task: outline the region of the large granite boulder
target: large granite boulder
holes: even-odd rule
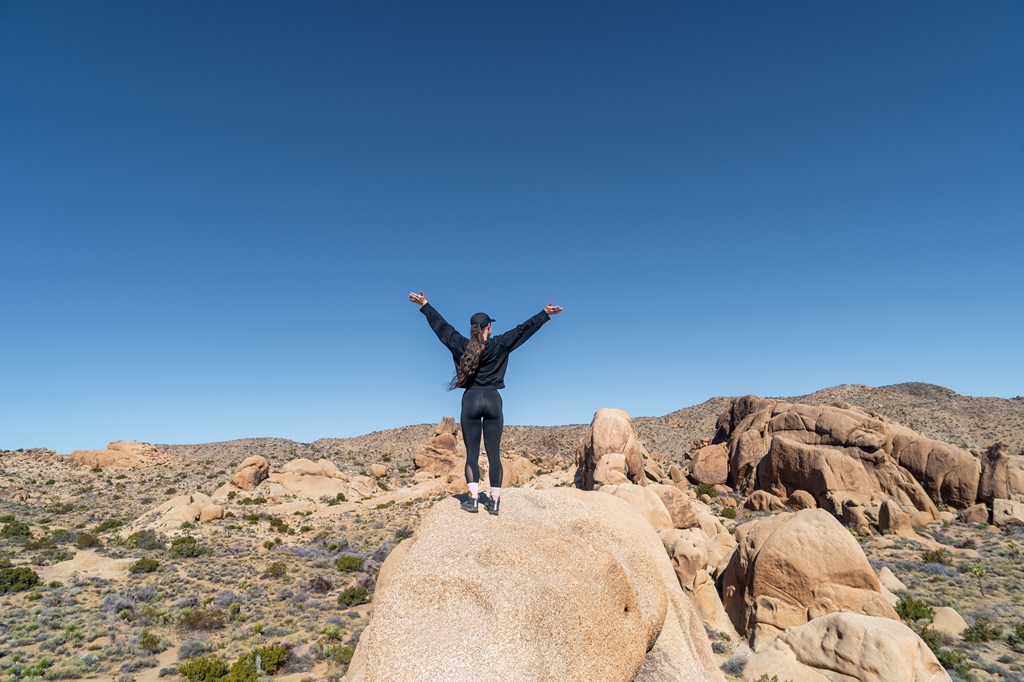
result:
[[[266,459],[261,456],[251,456],[241,461],[229,482],[243,491],[252,491],[268,477],[270,469],[269,464]]]
[[[630,417],[625,411],[613,408],[601,408],[596,413],[587,431],[581,439],[576,449],[576,463],[575,486],[582,490],[594,489],[596,469],[602,457],[607,454],[617,453],[625,456],[626,463],[625,474],[629,481],[642,486],[646,486],[645,462],[649,454],[642,444]]]
[[[860,546],[850,533],[829,513],[820,509],[807,509],[794,513],[781,513],[738,526],[736,530],[738,545],[720,579],[723,603],[738,632],[748,637],[752,648],[759,650],[787,628],[799,626],[826,613],[842,610],[895,619],[897,615],[881,594],[881,586]]]
[[[374,680],[467,681],[480,679],[482,667],[509,682],[545,680],[664,681],[690,679],[723,680],[694,606],[682,591],[661,541],[644,518],[625,502],[613,496],[560,488],[547,490],[513,489],[504,492],[502,514],[496,518],[463,513],[454,498],[437,503],[427,514],[413,537],[397,546],[379,571],[371,621],[361,635],[347,678],[351,682]]]
[[[756,489],[764,489],[783,498],[801,488],[812,495],[818,505],[838,515],[847,501],[860,505],[892,500],[901,506],[927,512],[938,520],[937,504],[961,508],[974,504],[978,496],[983,465],[969,452],[926,437],[886,417],[843,403],[817,406],[748,397],[738,398],[720,417],[714,442],[729,447],[729,484],[747,496]],[[1010,479],[996,463],[989,478],[996,490],[1001,479]]]

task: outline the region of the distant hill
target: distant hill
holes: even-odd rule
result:
[[[826,388],[807,395],[783,398],[789,401],[813,404],[827,404],[838,400],[878,412],[930,437],[965,448],[985,448],[997,441],[1007,444],[1013,453],[1024,451],[1024,398],[979,398],[964,396],[944,387],[924,383],[913,382],[875,388],[857,384]],[[330,458],[347,468],[359,469],[386,456],[397,464],[411,465],[412,452],[432,433],[433,424],[421,424],[386,430],[349,438],[325,438],[309,444],[271,438],[255,438],[219,443],[161,446],[171,453],[189,459],[239,461],[249,455],[261,455],[278,464],[296,457]],[[733,398],[716,397],[698,405],[685,408],[660,417],[634,417],[635,425],[648,449],[662,453],[668,461],[679,461],[696,439],[713,436],[716,419]],[[553,454],[569,460],[573,457],[576,444],[587,428],[586,423],[560,426],[506,426],[502,445],[504,451],[528,454]]]

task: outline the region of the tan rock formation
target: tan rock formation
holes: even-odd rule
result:
[[[996,525],[1024,525],[1024,503],[1011,500],[997,499],[993,499],[993,505],[992,522]]]
[[[347,678],[350,682],[411,679],[444,682],[479,679],[481,661],[508,682],[547,680],[723,680],[692,603],[683,594],[661,542],[647,522],[629,505],[614,497],[561,488],[548,490],[509,489],[500,517],[490,524],[460,511],[455,500],[443,500],[429,511],[413,537],[395,548],[379,572],[371,621],[361,635]],[[466,579],[485,573],[488,579]]]
[[[692,455],[689,474],[689,478],[696,483],[715,485],[727,483],[729,472],[729,459],[728,446],[723,443],[700,448]]]
[[[415,471],[414,479],[419,482],[428,477],[441,477],[445,479],[448,492],[457,493],[466,491],[464,467],[466,462],[466,450],[461,433],[461,429],[453,417],[446,416],[437,424],[432,435],[423,443],[417,446],[413,456]],[[481,472],[487,463],[481,450]],[[486,476],[481,477],[486,481]]]
[[[793,513],[781,513],[738,526],[736,530],[738,545],[721,577],[723,602],[738,632],[747,636],[753,648],[758,651],[784,630],[833,611],[844,610],[896,619],[897,615],[881,595],[879,582],[858,543],[828,512],[818,509]]]
[[[786,501],[786,505],[797,511],[804,509],[812,509],[817,507],[814,497],[804,490],[795,490]]]
[[[370,472],[373,477],[379,479],[387,476],[389,470],[387,466],[379,463],[375,463],[370,465]]]
[[[974,503],[978,493],[982,465],[967,451],[925,437],[885,417],[845,404],[815,406],[746,397],[737,399],[719,419],[715,442],[729,447],[729,481],[746,495],[759,487],[783,497],[799,488],[811,493],[818,505],[838,515],[847,499],[859,505],[891,498],[902,507],[911,507],[937,516],[936,503],[960,508]],[[998,467],[993,468],[993,480],[999,479]]]
[[[747,499],[744,504],[745,508],[754,511],[778,511],[783,509],[786,505],[776,496],[762,490],[756,490]]]
[[[595,469],[593,478],[594,486],[599,487],[605,485],[615,485],[629,483],[629,480],[625,473],[627,469],[625,455],[620,453],[609,453],[601,456]]]
[[[648,484],[648,489],[655,493],[668,511],[674,528],[684,529],[699,526],[697,515],[690,498],[676,487],[662,484]]]
[[[230,481],[234,485],[238,488],[245,491],[250,491],[254,489],[263,481],[268,477],[270,469],[269,464],[266,459],[261,456],[252,456],[245,459],[240,463]]]
[[[134,441],[116,441],[109,443],[108,448],[90,451],[74,451],[69,458],[69,462],[82,466],[108,468],[130,468],[177,462],[177,459],[150,444]]]
[[[845,612],[828,614],[785,632],[772,645],[769,657],[753,656],[744,676],[755,674],[767,662],[775,665],[787,659],[812,670],[806,671],[820,677],[804,676],[797,667],[787,668],[783,673],[788,679],[799,680],[821,679],[834,682],[949,682],[949,676],[924,642],[908,627],[899,621]]]
[[[647,481],[644,471],[645,464],[648,454],[641,442],[630,417],[625,411],[613,408],[601,408],[596,413],[587,431],[577,446],[575,485],[582,490],[592,490],[594,486],[594,476],[597,465],[603,455],[613,453],[622,453],[626,459],[626,476],[632,482],[642,486],[646,485]]]
[[[937,631],[955,638],[961,638],[963,631],[969,626],[958,612],[949,607],[940,607],[935,609],[932,622],[929,627]]]
[[[890,533],[900,537],[911,538],[916,536],[910,517],[891,500],[888,500],[881,505],[878,524],[879,531],[883,533]]]
[[[666,530],[674,527],[672,516],[659,496],[649,488],[628,483],[623,485],[602,487],[601,492],[606,492],[628,503],[645,518],[655,531]]]
[[[987,507],[984,503],[980,503],[959,511],[959,520],[964,523],[987,523],[989,519],[989,512]]]
[[[208,520],[223,517],[223,508],[213,503],[211,497],[201,493],[177,495],[154,508],[123,528],[119,532],[120,537],[125,538],[137,531],[146,529],[165,532],[179,529],[183,523],[197,523],[203,520],[203,511],[207,511]],[[220,516],[216,516],[215,507],[220,510]]]

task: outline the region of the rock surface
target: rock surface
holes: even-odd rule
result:
[[[69,458],[69,462],[83,466],[106,468],[131,468],[169,463],[176,459],[152,445],[136,441],[116,441],[109,443],[108,448],[90,451],[74,451]]]
[[[266,459],[261,456],[252,456],[243,460],[239,465],[230,480],[231,483],[243,491],[252,491],[263,481],[268,477],[270,469],[269,464]]]
[[[455,682],[481,679],[481,664],[509,682],[532,680],[723,680],[692,602],[682,593],[661,541],[646,521],[631,506],[613,496],[562,488],[547,490],[511,489],[503,494],[502,514],[496,518],[463,513],[453,498],[434,505],[412,538],[398,545],[380,570],[370,623],[362,633],[347,678],[351,682],[410,679]]]
[[[787,628],[798,626],[831,611],[845,610],[896,619],[897,615],[881,594],[881,586],[859,544],[831,514],[819,509],[809,509],[794,513],[781,513],[738,526],[736,530],[738,545],[721,577],[723,603],[738,632],[748,637],[752,648],[757,652]]]
[[[582,490],[593,490],[595,483],[595,471],[600,460],[605,454],[619,453],[624,455],[626,464],[625,473],[628,480],[644,487],[647,482],[644,469],[648,453],[642,444],[630,417],[625,411],[613,408],[601,408],[596,412],[588,429],[577,445],[575,458],[577,467],[575,478],[575,486]]]
[[[729,447],[729,483],[748,496],[754,489],[766,489],[782,498],[800,488],[810,493],[819,505],[838,515],[846,502],[862,505],[891,499],[901,506],[927,512],[937,519],[936,503],[963,509],[977,500],[983,467],[969,452],[926,437],[886,417],[846,404],[815,406],[748,396],[736,399],[719,418],[715,443]],[[999,481],[1010,480],[994,457],[985,491],[1001,490]]]

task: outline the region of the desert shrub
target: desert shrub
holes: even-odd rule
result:
[[[270,564],[263,573],[263,578],[274,578],[276,579],[285,577],[287,574],[287,566],[285,562],[281,561],[275,561]]]
[[[922,561],[926,563],[934,563],[946,565],[950,565],[952,560],[947,550],[943,548],[937,549],[927,549],[922,552]]]
[[[242,601],[243,597],[232,590],[226,589],[219,592],[214,599],[214,603],[218,605],[218,606],[227,607]]]
[[[102,533],[117,529],[124,525],[124,521],[119,519],[114,518],[112,519],[107,519],[96,526],[93,530],[94,533]]]
[[[336,496],[327,500],[328,506],[334,506],[343,502],[347,501],[347,500],[344,494],[339,492]]]
[[[82,549],[100,546],[101,543],[98,537],[92,533],[85,532],[79,535],[76,541],[76,546],[80,549]]]
[[[362,586],[351,586],[342,591],[338,596],[337,601],[338,605],[344,607],[348,607],[360,605],[368,602],[368,591],[366,587]]]
[[[396,530],[394,535],[395,541],[400,541],[412,537],[413,531],[409,526],[403,526]]]
[[[29,524],[15,520],[12,516],[6,516],[12,520],[4,523],[0,530],[0,537],[12,539],[31,539],[31,532]]]
[[[955,673],[965,680],[972,679],[971,668],[964,653],[955,650],[946,646],[949,640],[947,636],[929,627],[924,627],[919,634],[921,638],[933,653],[944,668]]]
[[[101,609],[106,612],[119,613],[125,611],[134,612],[136,605],[136,601],[128,595],[124,594],[111,594],[106,596],[101,604]]]
[[[747,665],[747,658],[741,655],[733,655],[722,664],[721,669],[729,675],[735,677],[740,677]]]
[[[1017,647],[1024,646],[1024,623],[1017,623],[1007,638],[1007,642],[1013,647]]]
[[[908,596],[899,600],[896,605],[895,610],[902,620],[911,623],[918,620],[931,620],[934,616],[934,609],[923,601]]]
[[[273,675],[291,658],[291,650],[286,646],[279,644],[273,644],[268,646],[260,647],[241,657],[232,665],[228,675],[220,682],[257,682],[258,678],[255,664],[257,653],[261,658],[261,670],[268,675]]]
[[[132,549],[151,550],[163,550],[165,547],[165,542],[162,536],[152,530],[139,530],[127,537],[124,542],[125,546]]]
[[[339,558],[336,562],[336,567],[340,572],[347,573],[357,572],[363,570],[365,559],[360,556],[348,555]]]
[[[702,495],[707,495],[712,498],[716,497],[718,494],[713,485],[704,483],[701,483],[696,486],[696,492],[698,497]]]
[[[5,567],[0,569],[0,594],[5,594],[11,592],[17,592],[27,590],[38,584],[40,579],[38,574],[30,568],[24,567]]]
[[[226,617],[223,611],[216,609],[209,609],[197,608],[181,615],[178,621],[178,626],[182,629],[196,631],[206,631],[222,629],[226,626]]]
[[[135,562],[129,567],[129,571],[134,574],[149,573],[156,571],[159,567],[159,561],[152,558],[142,558]]]
[[[318,575],[311,578],[308,582],[308,589],[312,592],[319,594],[324,594],[330,591],[334,586],[333,582],[325,576]]]
[[[724,507],[720,510],[719,514],[721,517],[729,519],[735,519],[737,516],[737,510],[733,507]]]
[[[205,655],[186,660],[178,666],[178,673],[189,682],[216,682],[228,673],[229,669],[228,663],[219,657]]]
[[[16,517],[12,514],[5,514],[0,517],[0,524],[8,524],[16,522]]]
[[[209,553],[209,549],[200,545],[194,537],[188,536],[183,536],[175,539],[171,544],[169,552],[170,556],[177,558],[191,558],[203,555]]]
[[[267,499],[262,497],[247,497],[239,501],[239,505],[253,505],[266,504]]]
[[[354,645],[329,644],[320,647],[317,652],[319,657],[328,659],[340,667],[343,673],[347,671],[353,657],[355,649]]]
[[[184,640],[181,644],[178,651],[178,659],[183,660],[200,656],[211,651],[212,649],[209,643],[204,639],[196,637]]]
[[[165,650],[169,647],[169,642],[158,635],[150,632],[144,627],[139,634],[137,644],[142,650],[148,654],[154,654],[159,653]]]
[[[271,529],[277,532],[293,535],[295,531],[284,521],[278,517],[270,517],[269,522]]]
[[[994,640],[999,638],[1002,632],[1001,628],[985,618],[980,617],[963,631],[962,636],[963,640],[967,642],[985,642]]]

